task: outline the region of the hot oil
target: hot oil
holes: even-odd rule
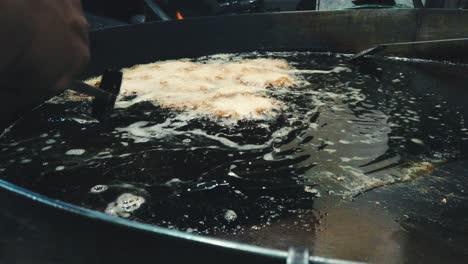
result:
[[[284,108],[271,117],[263,119],[231,121],[217,117],[201,116],[188,111],[167,110],[145,101],[116,111],[106,120],[99,121],[91,117],[89,100],[71,100],[65,95],[47,103],[15,124],[2,136],[0,174],[5,179],[46,195],[117,216],[187,231],[207,234],[222,233],[241,233],[248,229],[260,229],[287,219],[297,219],[298,228],[312,230],[314,199],[347,198],[383,185],[411,180],[427,174],[438,164],[465,157],[468,135],[464,120],[466,112],[462,105],[451,104],[452,83],[442,81],[414,66],[392,60],[364,62],[358,65],[346,65],[344,55],[301,53],[256,53],[214,56],[195,59],[196,62],[225,61],[263,57],[285,59],[293,66],[292,73],[303,81],[301,85],[293,88],[268,90],[268,96],[284,103]]]

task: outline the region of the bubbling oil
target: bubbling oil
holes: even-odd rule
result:
[[[300,52],[227,54],[196,58],[189,61],[203,64],[245,61],[251,59],[279,59],[289,62],[289,71],[302,81],[299,86],[266,90],[264,96],[281,103],[282,107],[272,118],[239,119],[234,122],[188,110],[167,109],[150,102],[129,97],[128,107],[115,109],[110,118],[98,121],[91,116],[89,97],[78,100],[76,94],[65,94],[48,102],[12,126],[1,138],[0,157],[0,176],[37,192],[117,216],[187,231],[209,234],[222,231],[235,233],[254,226],[260,228],[288,215],[306,214],[313,210],[313,200],[334,197],[350,197],[383,185],[411,180],[429,173],[436,164],[465,156],[468,136],[464,120],[467,111],[462,106],[452,105],[445,91],[453,89],[452,84],[433,80],[432,76],[400,61],[385,60],[356,65],[345,65],[346,55]]]

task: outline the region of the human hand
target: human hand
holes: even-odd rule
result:
[[[4,114],[24,110],[45,100],[65,89],[82,70],[89,60],[88,33],[88,24],[83,14],[80,0],[0,0],[0,33],[4,38],[0,45],[0,96],[0,111]]]

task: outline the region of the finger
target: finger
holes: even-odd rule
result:
[[[56,85],[56,89],[62,90],[68,88],[68,84],[75,79],[81,74],[87,65],[90,59],[90,55],[89,46],[85,43],[73,42],[72,47],[75,52],[70,56],[69,64],[64,69],[66,70],[62,74]]]
[[[89,34],[89,25],[85,17],[83,16],[79,16],[75,18],[71,24],[71,27],[74,32],[76,32],[76,33],[85,44],[88,45],[89,39],[88,32]]]

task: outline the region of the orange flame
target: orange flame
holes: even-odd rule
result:
[[[184,19],[184,18],[179,10],[178,12],[177,10],[176,15],[177,20],[180,20]]]

